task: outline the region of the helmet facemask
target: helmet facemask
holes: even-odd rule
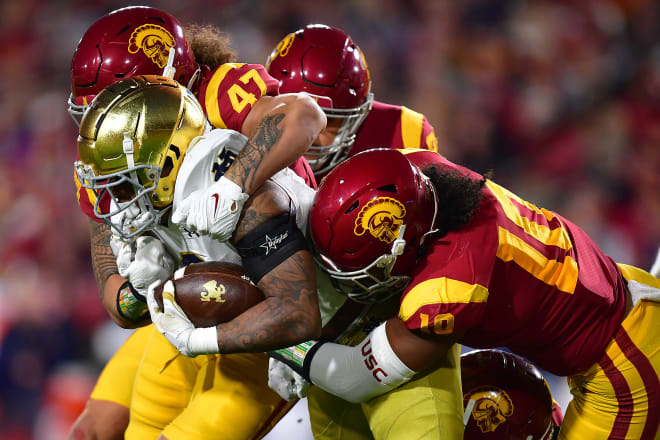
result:
[[[346,159],[355,141],[359,128],[371,109],[373,102],[373,94],[368,92],[367,99],[359,107],[346,109],[337,108],[321,107],[328,119],[342,119],[343,121],[331,145],[321,146],[312,145],[305,155],[315,175],[322,175],[329,171]]]
[[[315,253],[315,259],[317,263],[329,276],[334,287],[340,293],[359,303],[377,303],[382,302],[397,294],[402,292],[412,279],[406,275],[391,275],[398,256],[403,254],[406,244],[403,238],[406,227],[404,223],[399,229],[399,234],[392,244],[391,253],[382,255],[365,267],[359,270],[347,272],[342,270],[329,258],[319,253]]]
[[[133,154],[134,149],[132,140],[127,133],[123,143],[128,163],[133,164],[126,169],[105,175],[95,175],[92,167],[79,161],[75,163],[76,172],[82,187],[92,190],[96,196],[94,207],[95,215],[102,220],[120,237],[126,241],[131,241],[140,234],[158,224],[168,209],[158,210],[152,202],[153,193],[158,187],[162,168],[157,166],[148,164],[134,165]],[[110,198],[110,210],[104,214],[101,205],[101,201]],[[142,180],[139,176],[146,176]]]
[[[75,96],[74,98],[73,93],[71,93],[67,102],[68,106],[68,113],[72,118],[77,127],[80,127],[80,123],[84,114],[84,113],[89,106],[88,104],[77,104]]]

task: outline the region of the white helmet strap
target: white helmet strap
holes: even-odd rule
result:
[[[123,150],[126,156],[128,170],[130,176],[134,181],[139,182],[139,179],[136,171],[135,171],[134,148],[134,144],[133,140],[130,135],[127,131],[124,135],[122,144]],[[146,206],[142,197],[138,197],[137,202],[139,207],[142,212],[148,212],[147,206]]]
[[[173,66],[174,58],[175,54],[175,50],[172,46],[169,51],[168,60],[166,65],[163,71],[162,76],[166,77],[170,79],[174,79],[174,76],[176,72],[176,70]]]
[[[402,224],[399,229],[398,233],[398,237],[393,242],[391,250],[391,254],[395,256],[399,256],[403,254],[406,245],[406,241],[403,238],[406,229],[406,225]]]

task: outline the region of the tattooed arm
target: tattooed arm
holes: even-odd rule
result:
[[[99,223],[90,219],[90,233],[92,265],[102,302],[111,319],[118,325],[123,328],[135,328],[149,322],[149,315],[144,323],[136,323],[128,321],[121,316],[117,309],[117,297],[120,287],[128,280],[119,275],[116,263],[116,258],[110,246],[111,230],[105,223]]]
[[[259,352],[286,347],[312,339],[319,339],[321,331],[321,321],[317,298],[313,258],[307,250],[299,250],[263,276],[257,285],[267,298],[230,321],[217,326],[218,345],[221,353],[246,352]],[[238,243],[246,234],[272,217],[289,211],[290,199],[281,189],[271,182],[266,182],[247,203],[234,238],[234,243]]]
[[[277,96],[263,96],[255,104],[243,124],[242,133],[249,137],[247,144],[224,175],[242,188],[244,193],[251,194],[276,172],[288,166],[305,153],[326,125],[326,118],[324,113],[312,98],[303,94],[286,94]]]

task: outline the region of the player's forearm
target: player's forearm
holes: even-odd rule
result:
[[[313,263],[308,251],[299,251],[263,277],[257,286],[266,294],[267,298],[229,322],[217,325],[218,346],[220,353],[249,352],[262,352],[290,346],[312,339],[319,339],[321,331],[321,320],[318,306]]]
[[[109,227],[104,223],[100,223],[90,220],[91,261],[94,273],[102,303],[110,318],[118,325],[123,328],[135,328],[144,324],[147,322],[136,323],[126,319],[118,312],[118,297],[121,287],[128,280],[119,275],[115,256],[110,245],[111,231]]]
[[[251,194],[276,172],[288,166],[304,154],[325,127],[326,121],[325,115],[318,105],[310,98],[304,95],[292,95],[266,113],[257,125],[244,148],[224,175],[242,188],[245,193]]]

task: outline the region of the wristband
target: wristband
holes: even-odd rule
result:
[[[219,353],[218,341],[217,336],[217,331],[216,327],[208,327],[206,328],[196,328],[191,331],[189,338],[187,342],[187,347],[192,356],[196,356],[202,354],[215,354]]]
[[[312,359],[317,351],[325,342],[323,341],[309,341],[287,348],[275,350],[267,353],[269,356],[286,364],[308,381],[311,382],[309,372]]]
[[[149,312],[145,297],[135,290],[130,281],[127,281],[120,286],[117,295],[117,309],[122,318],[134,323],[142,321]]]

